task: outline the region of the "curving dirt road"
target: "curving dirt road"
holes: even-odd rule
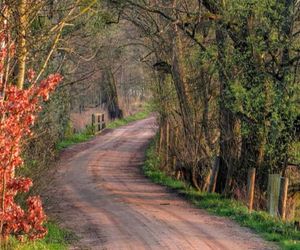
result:
[[[152,117],[114,130],[108,131],[92,140],[72,147],[64,151],[60,160],[54,186],[50,192],[51,198],[50,212],[58,218],[64,226],[75,232],[80,238],[78,243],[72,249],[112,249],[116,250],[127,249],[199,249],[204,250],[209,249],[218,250],[275,249],[248,230],[237,225],[232,221],[207,214],[206,212],[195,208],[187,202],[163,187],[153,184],[142,175],[140,169],[143,162],[145,148],[155,132],[155,119]]]

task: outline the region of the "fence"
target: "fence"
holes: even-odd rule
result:
[[[92,125],[94,128],[95,129],[95,133],[97,133],[104,129],[106,126],[105,120],[105,116],[104,113],[94,113],[96,114],[92,114]]]
[[[289,179],[278,174],[269,174],[268,180],[267,199],[268,197],[267,205],[269,214],[273,216],[280,217],[284,220],[286,219],[287,201],[288,197]],[[255,192],[255,185],[256,169],[252,168],[248,170],[247,191],[247,205],[250,213],[253,209],[254,200]],[[215,188],[219,169],[219,162],[220,160],[217,156],[212,170],[209,188],[209,192],[215,192]]]

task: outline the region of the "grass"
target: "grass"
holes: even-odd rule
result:
[[[159,159],[155,151],[155,144],[153,141],[146,153],[146,161],[143,168],[144,174],[154,182],[168,187],[179,194],[183,195],[187,199],[199,208],[204,209],[213,214],[219,216],[228,217],[241,225],[249,228],[260,235],[265,239],[277,243],[282,249],[291,250],[300,250],[300,232],[296,230],[292,224],[283,222],[276,218],[271,217],[268,213],[261,211],[256,211],[249,213],[245,205],[235,200],[225,198],[218,194],[210,194],[197,191],[183,182],[172,178],[168,176],[158,168],[159,164]]]
[[[108,124],[107,128],[109,128],[111,129],[126,125],[130,123],[135,121],[140,120],[147,118],[150,114],[151,111],[146,106],[145,110],[138,112],[133,115],[126,117],[122,119],[118,119]]]
[[[75,239],[75,236],[71,233],[65,230],[63,230],[56,224],[52,222],[48,222],[47,224],[48,232],[47,236],[43,239],[34,241],[30,241],[23,243],[21,243],[15,239],[11,239],[8,244],[7,246],[0,248],[4,250],[63,250],[68,248],[68,244],[70,241]]]
[[[95,135],[91,134],[87,134],[84,132],[80,133],[77,133],[70,137],[64,139],[60,142],[56,146],[59,151],[63,149],[71,146],[75,144],[87,141],[93,137]]]
[[[61,150],[69,147],[75,144],[87,141],[91,139],[95,135],[93,131],[94,131],[92,127],[87,127],[83,132],[79,133],[68,133],[68,135],[56,145],[56,149],[59,151],[61,151]]]

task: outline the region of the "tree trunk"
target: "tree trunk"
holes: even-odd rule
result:
[[[111,69],[108,69],[107,72],[108,75],[107,79],[109,87],[109,98],[108,103],[109,101],[108,108],[108,109],[110,116],[111,119],[116,119],[123,118],[123,113],[121,109],[120,110],[118,94],[116,83],[116,81],[114,75]]]
[[[192,167],[191,170],[191,174],[192,184],[194,187],[195,188],[199,191],[202,189],[199,187],[198,180],[198,174],[195,167]]]
[[[227,35],[220,23],[219,22],[216,31],[216,39],[218,47],[219,71],[220,93],[220,105],[219,109],[220,115],[219,119],[220,135],[220,163],[219,170],[222,174],[226,173],[226,179],[223,177],[220,184],[222,184],[217,189],[220,193],[224,187],[224,192],[227,196],[230,191],[233,179],[233,175],[238,161],[239,153],[239,146],[238,142],[239,134],[239,121],[234,115],[226,106],[226,92],[229,87],[229,74],[225,71],[224,67],[226,59],[226,45]],[[220,174],[220,179],[222,176]]]
[[[180,108],[182,121],[183,123],[184,131],[186,135],[192,135],[192,124],[191,117],[192,111],[191,113],[190,103],[191,99],[189,90],[188,89],[188,85],[186,80],[184,66],[182,62],[183,60],[183,50],[181,42],[180,34],[177,28],[174,28],[175,33],[175,37],[173,33],[173,47],[172,64],[171,71],[177,95]]]
[[[17,8],[18,12],[18,28],[17,26],[18,31],[17,52],[17,65],[18,69],[17,76],[17,86],[19,89],[23,89],[25,79],[26,69],[26,58],[27,54],[26,43],[26,36],[27,20],[26,11],[27,13],[26,6],[26,0],[19,0]]]

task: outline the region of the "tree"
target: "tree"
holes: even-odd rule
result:
[[[207,185],[200,184],[206,181],[212,166],[208,163],[214,155],[220,155],[220,172],[218,180],[218,191],[231,196],[237,191],[243,190],[248,170],[251,166],[257,168],[259,190],[264,191],[268,172],[286,172],[291,144],[296,140],[294,123],[299,115],[299,107],[297,103],[299,92],[297,85],[299,78],[299,1],[216,1],[212,0],[190,1],[188,6],[184,1],[167,1],[162,4],[158,1],[143,1],[133,0],[107,1],[119,11],[118,20],[123,18],[130,21],[139,28],[149,50],[149,60],[160,75],[157,82],[159,91],[157,100],[161,106],[159,110],[162,121],[170,121],[176,127],[181,127],[185,132],[179,134],[182,147],[170,145],[170,151],[177,154],[177,164],[182,169],[192,165],[192,169],[196,169],[195,177],[190,179],[187,174],[185,179],[189,182],[196,183],[196,187],[201,189]],[[171,75],[171,89],[177,94],[166,106],[166,99],[163,93],[170,88],[169,84],[161,84],[162,75]],[[218,86],[219,94],[211,90],[211,86]],[[213,118],[212,113],[217,110],[218,117]],[[215,145],[218,137],[219,146]],[[218,129],[213,128],[218,123]],[[164,133],[167,129],[160,129]],[[162,138],[169,138],[163,134]],[[161,122],[162,128],[166,126]],[[170,110],[170,106],[176,107]]]

